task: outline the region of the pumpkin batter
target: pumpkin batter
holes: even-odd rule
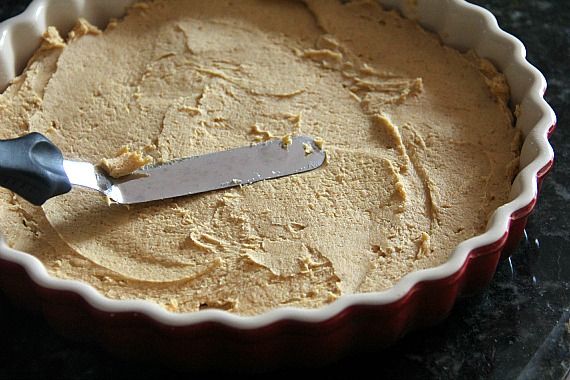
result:
[[[61,148],[66,158],[94,162],[113,156],[125,145],[159,162],[247,145],[255,142],[301,134],[318,138],[329,156],[326,165],[315,171],[226,190],[133,206],[110,205],[94,192],[75,188],[69,193],[49,200],[43,207],[34,207],[5,189],[0,190],[0,229],[11,246],[37,256],[53,276],[87,282],[112,299],[148,299],[178,313],[213,307],[251,316],[281,306],[316,308],[346,294],[388,289],[406,273],[443,264],[458,243],[483,231],[491,212],[507,200],[513,174],[517,171],[520,139],[507,104],[509,90],[504,78],[487,60],[443,46],[437,38],[410,21],[369,1],[185,0],[157,0],[132,6],[122,21],[112,20],[103,32],[82,19],[65,40],[51,27],[25,70],[0,97],[1,138],[10,138],[33,131],[44,133]]]

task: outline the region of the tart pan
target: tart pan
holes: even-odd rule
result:
[[[525,47],[520,41],[500,29],[494,16],[484,9],[460,0],[381,0],[382,5],[399,10],[404,16],[415,19],[427,29],[437,34],[445,44],[463,51],[473,49],[479,56],[490,59],[505,75],[511,88],[511,106],[517,109],[517,124],[524,136],[519,172],[513,181],[509,202],[495,210],[484,233],[460,243],[441,266],[409,273],[390,289],[380,292],[343,296],[329,305],[318,309],[279,308],[260,315],[244,317],[219,310],[207,310],[190,313],[170,313],[156,304],[140,300],[113,300],[105,297],[86,283],[55,278],[49,275],[42,263],[30,254],[12,249],[0,241],[0,289],[15,302],[29,309],[42,313],[54,328],[64,335],[95,342],[121,356],[159,361],[168,366],[187,369],[225,368],[261,371],[286,366],[322,365],[335,360],[353,350],[389,346],[410,331],[438,323],[449,313],[458,297],[481,291],[491,282],[499,260],[513,249],[521,238],[528,217],[535,205],[541,182],[552,166],[554,154],[548,139],[554,129],[555,115],[543,98],[546,82],[542,74],[525,60]],[[111,17],[121,17],[132,0],[34,0],[23,14],[0,23],[0,89],[4,89],[14,77],[20,73],[40,42],[39,36],[51,25],[66,33],[80,16],[103,28]]]

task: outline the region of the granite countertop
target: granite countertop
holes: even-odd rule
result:
[[[570,0],[474,0],[473,2],[486,8],[496,15],[502,28],[520,38],[527,48],[528,59],[545,75],[549,84],[546,97],[558,116],[558,127],[551,139],[556,155],[553,171],[546,177],[536,209],[529,219],[525,237],[510,259],[501,262],[491,286],[480,295],[460,300],[449,317],[442,323],[432,328],[410,334],[390,349],[350,356],[328,367],[302,372],[331,377],[352,375],[359,368],[373,370],[376,377],[418,379],[562,379],[570,373],[570,216],[566,202],[570,201],[570,132],[568,128],[570,97]],[[94,345],[67,340],[53,331],[41,316],[31,314],[16,307],[0,293],[0,378],[58,378],[95,379],[111,377],[163,378],[185,376],[162,367],[156,363],[135,363],[119,360]],[[3,0],[0,4],[0,21],[23,11],[30,0]],[[299,369],[270,374],[275,377],[299,376]]]

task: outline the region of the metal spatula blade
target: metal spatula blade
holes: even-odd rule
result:
[[[100,191],[117,203],[130,204],[152,201],[200,193],[237,186],[249,185],[255,182],[306,172],[321,166],[325,159],[325,153],[317,147],[313,139],[302,136],[292,138],[292,142],[285,147],[279,139],[250,146],[190,157],[169,162],[165,164],[143,168],[130,175],[116,179],[103,176],[97,168],[87,171],[84,163],[64,161],[64,169],[72,184],[89,187]],[[312,153],[305,153],[306,149]]]
[[[293,137],[291,143],[285,146],[280,139],[244,147],[180,159],[160,165],[146,167],[127,176],[116,179],[108,176],[99,169],[90,163],[64,160],[59,149],[44,136],[36,132],[17,139],[0,141],[0,185],[14,191],[32,203],[40,205],[50,198],[69,191],[72,185],[78,185],[99,191],[115,202],[123,204],[130,204],[153,201],[233,187],[247,185],[257,182],[309,171],[317,168],[325,162],[326,154],[311,138],[303,136]],[[6,165],[7,151],[12,151],[10,165]]]

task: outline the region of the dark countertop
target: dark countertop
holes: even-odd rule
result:
[[[442,323],[428,330],[412,333],[389,350],[371,352],[347,358],[329,367],[302,373],[346,377],[361,368],[374,370],[375,377],[418,379],[561,379],[567,375],[570,368],[570,218],[566,202],[570,201],[570,132],[568,128],[570,97],[570,0],[475,0],[476,4],[484,6],[496,15],[502,28],[520,38],[527,48],[528,58],[547,78],[549,85],[546,97],[558,116],[558,127],[551,140],[556,153],[554,169],[545,179],[537,206],[527,225],[526,236],[510,259],[501,262],[491,286],[481,294],[458,302],[451,315]],[[117,359],[96,346],[67,340],[54,332],[41,316],[34,315],[13,306],[0,292],[0,378],[57,378],[96,379],[110,377],[164,378],[190,376],[171,371],[154,363],[132,363]],[[3,0],[0,4],[0,21],[24,10],[30,0]],[[276,377],[299,376],[300,370],[271,374]]]

